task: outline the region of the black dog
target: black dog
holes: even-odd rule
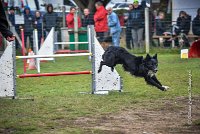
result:
[[[102,69],[102,66],[105,65],[112,68],[110,69],[113,71],[115,66],[118,64],[122,64],[123,67],[125,71],[129,72],[133,75],[137,77],[144,77],[144,78],[148,85],[149,84],[158,88],[163,91],[167,90],[170,87],[164,86],[156,79],[155,73],[159,70],[157,69],[158,65],[157,54],[155,54],[152,58],[148,53],[144,59],[143,56],[136,56],[132,55],[125,50],[124,48],[111,46],[107,48],[102,57],[103,59],[103,61],[101,61],[98,73],[100,73]]]

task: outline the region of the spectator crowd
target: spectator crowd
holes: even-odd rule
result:
[[[122,31],[119,18],[117,14],[115,13],[111,7],[105,8],[101,2],[95,2],[96,11],[93,15],[87,7],[83,11],[83,17],[78,16],[77,18],[78,28],[85,27],[89,25],[94,25],[97,37],[100,42],[104,42],[111,38],[111,41],[114,46],[120,46],[120,36]],[[15,8],[10,6],[9,11],[9,19],[11,23],[19,34],[22,27],[24,29],[25,39],[29,38],[30,42],[30,46],[25,46],[33,48],[33,40],[32,33],[34,29],[38,29],[38,40],[39,38],[38,45],[43,40],[45,35],[47,36],[50,31],[52,27],[55,27],[55,34],[57,38],[59,22],[58,15],[55,11],[52,4],[48,4],[46,10],[47,8],[47,13],[42,13],[39,11],[35,11],[34,14],[28,6],[25,7],[23,12],[24,20],[24,24],[20,25],[15,23]],[[145,21],[144,14],[144,6],[139,4],[139,0],[134,0],[133,4],[129,4],[129,9],[124,15],[124,20],[126,28],[125,32],[126,38],[126,45],[127,49],[144,48],[144,30],[145,32],[144,25]],[[170,31],[173,34],[178,35],[181,33],[188,34],[190,30],[190,26],[191,20],[192,22],[192,31],[194,35],[200,36],[200,9],[198,9],[196,17],[192,20],[190,15],[189,15],[184,11],[180,11],[179,16],[177,19],[176,24],[174,28],[174,31]],[[152,14],[153,18],[152,28],[155,35],[162,36],[167,35],[169,32],[167,29],[165,22],[165,13],[161,11],[157,14],[156,12],[153,16]],[[75,13],[77,13],[77,7],[71,7],[69,12],[66,16],[66,24],[69,29],[74,29],[75,25],[74,23]]]

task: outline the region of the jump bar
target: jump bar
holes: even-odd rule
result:
[[[56,76],[69,75],[73,75],[88,74],[92,74],[92,71],[82,71],[80,72],[62,72],[52,73],[48,73],[34,74],[27,74],[17,75],[17,78],[22,78],[35,77],[50,76]]]
[[[67,45],[68,44],[88,44],[90,42],[55,42],[54,44],[58,45],[61,44]]]
[[[23,59],[38,58],[49,58],[62,57],[66,57],[81,56],[90,56],[93,54],[91,53],[79,53],[75,54],[62,54],[48,55],[40,55],[26,56],[16,56],[16,59]]]
[[[59,54],[73,53],[88,53],[90,51],[86,50],[58,50],[54,53]]]

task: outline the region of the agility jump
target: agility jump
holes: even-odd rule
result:
[[[103,71],[100,73],[98,73],[98,70],[104,51],[97,39],[95,38],[94,31],[94,27],[89,25],[88,30],[88,43],[91,50],[91,53],[66,54],[59,54],[47,55],[49,54],[30,56],[15,56],[15,52],[14,48],[15,48],[13,44],[9,44],[5,51],[0,60],[0,67],[2,68],[0,72],[0,97],[15,97],[16,95],[16,79],[18,75],[18,78],[34,77],[49,76],[70,75],[88,74],[92,74],[92,81],[91,79],[92,84],[91,91],[92,94],[102,94],[107,93],[112,90],[119,91],[123,90],[122,89],[122,82],[121,78],[115,69],[112,73],[109,67],[105,66],[103,67]],[[37,58],[50,58],[63,57],[66,56],[66,57],[73,56],[91,56],[92,71],[68,72],[49,73],[37,74],[28,74],[16,75],[16,68],[15,61],[16,59]]]

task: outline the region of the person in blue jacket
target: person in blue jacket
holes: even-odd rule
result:
[[[121,29],[119,19],[116,13],[113,12],[111,7],[109,7],[108,10],[108,25],[110,29],[110,33],[112,36],[112,42],[114,46],[118,46],[119,48],[120,44],[120,37]]]

